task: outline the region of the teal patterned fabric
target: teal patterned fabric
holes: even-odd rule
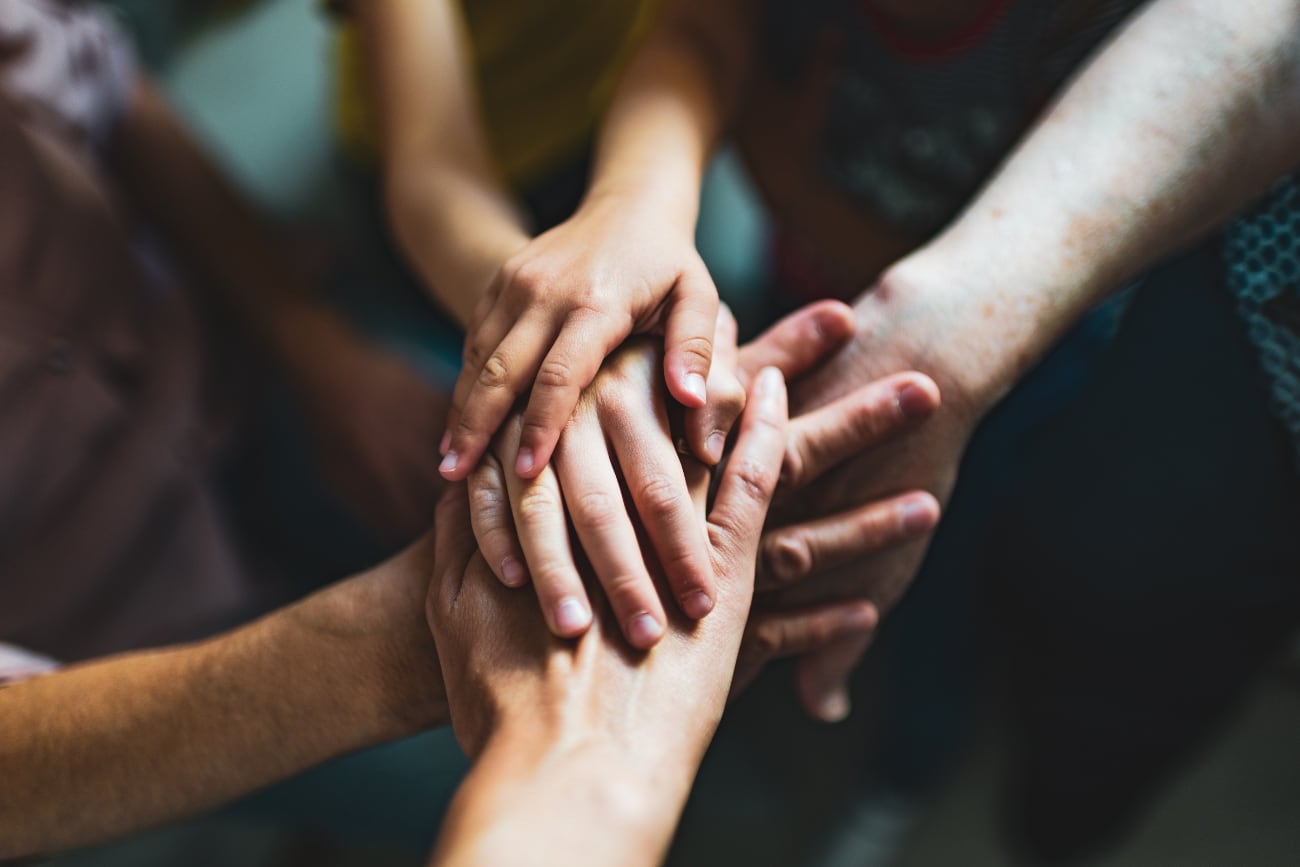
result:
[[[1300,185],[1293,176],[1280,180],[1257,209],[1232,222],[1225,231],[1224,252],[1228,283],[1269,386],[1272,409],[1289,436],[1300,468]]]

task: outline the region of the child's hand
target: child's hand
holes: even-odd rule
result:
[[[585,388],[593,381],[605,358],[631,334],[663,331],[665,338],[665,375],[670,395],[688,408],[701,408],[706,402],[718,301],[715,287],[688,234],[638,211],[632,200],[608,197],[588,202],[571,220],[543,234],[506,264],[479,305],[465,345],[465,365],[454,392],[449,425],[440,448],[444,456],[440,471],[447,479],[462,480],[475,467],[518,398],[531,390],[513,467],[521,478],[535,478],[546,465]]]

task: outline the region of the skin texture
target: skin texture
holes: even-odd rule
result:
[[[441,674],[423,613],[423,602],[433,561],[431,536],[377,569],[340,583],[225,636],[189,646],[129,654],[71,667],[0,690],[0,860],[26,857],[107,840],[209,809],[345,753],[408,735],[448,720]]]
[[[630,650],[601,610],[590,630],[576,642],[555,639],[525,593],[499,584],[468,541],[465,499],[451,491],[439,511],[439,557],[428,601],[429,620],[439,645],[458,739],[478,763],[453,802],[434,864],[568,864],[579,861],[611,865],[649,865],[661,861],[699,762],[725,706],[752,596],[754,566],[763,517],[776,485],[785,440],[786,398],[780,373],[768,368],[756,378],[736,445],[707,518],[710,551],[719,580],[717,608],[700,623],[673,616],[666,638],[647,654]],[[703,525],[709,473],[694,461],[688,468],[693,508]],[[490,644],[475,639],[486,631],[504,638]]]
[[[943,503],[951,492],[961,454],[976,423],[1068,326],[1100,298],[1246,204],[1294,164],[1300,149],[1300,3],[1274,0],[1226,4],[1205,0],[1157,0],[1148,4],[1072,80],[961,217],[937,238],[893,264],[856,302],[856,338],[831,364],[792,390],[795,412],[830,406],[858,385],[907,369],[929,374],[945,396],[940,413],[913,434],[852,459],[773,516],[777,521],[852,508],[883,495],[921,488]],[[733,121],[750,73],[753,3],[735,0],[717,5],[669,1],[640,55],[630,66],[610,117],[626,114],[639,139],[658,142],[620,192],[653,203],[655,191],[634,181],[639,175],[667,189],[685,189],[695,176],[671,167],[689,162]],[[926,546],[923,540],[846,564],[837,556],[828,557],[814,579],[764,594],[763,609],[841,598],[867,599],[887,611],[917,570]],[[810,710],[846,708],[844,681],[869,641],[863,636],[800,661],[800,690]],[[634,114],[630,94],[655,93],[663,102],[701,109],[658,139],[653,116]],[[939,4],[926,4],[924,19],[899,22],[925,32],[942,32]]]
[[[646,650],[662,637],[666,615],[650,572],[654,560],[667,565],[668,586],[688,614],[693,604],[713,605],[713,576],[707,560],[697,572],[690,556],[701,540],[679,454],[673,449],[665,396],[656,381],[659,353],[653,342],[641,340],[614,354],[584,396],[562,439],[554,465],[530,482],[502,470],[502,461],[491,453],[470,478],[469,488],[474,532],[487,560],[506,586],[520,586],[531,577],[548,623],[557,636],[575,637],[590,625],[591,607],[570,538],[571,526],[630,645]],[[779,497],[786,498],[837,465],[847,455],[896,437],[933,413],[939,403],[936,387],[922,375],[905,374],[861,388],[832,407],[791,422]],[[938,506],[929,495],[918,491],[889,497],[813,523],[794,522],[763,537],[760,582],[796,583],[818,564],[885,549],[932,529],[938,517]],[[791,315],[739,353],[753,372],[768,362],[792,376],[806,375],[849,339],[852,312],[839,302],[823,302]],[[713,394],[741,385],[721,381],[725,370],[736,368],[735,325],[728,315],[719,322]],[[636,527],[622,508],[626,488],[642,515],[661,509],[671,535],[658,535],[652,530],[639,537],[649,546],[643,556]],[[755,636],[760,645],[778,651],[787,628],[773,622]],[[522,422],[518,417],[507,427],[497,448],[503,456],[512,453]],[[772,615],[803,622],[808,612],[791,610]],[[704,600],[689,599],[704,586],[710,595]]]
[[[540,390],[549,422],[526,429],[530,438],[541,430],[549,445],[533,444],[533,467],[517,475],[534,480],[548,463],[558,435],[572,413],[581,387],[623,334],[668,324],[668,308],[646,299],[643,321],[608,327],[627,298],[660,299],[676,293],[692,299],[683,311],[696,321],[707,321],[705,349],[692,355],[691,370],[707,375],[717,293],[691,244],[696,198],[662,189],[663,202],[673,201],[674,219],[653,235],[645,231],[645,213],[632,212],[613,183],[592,189],[578,214],[565,224],[534,240],[519,205],[492,163],[478,110],[467,36],[457,3],[452,0],[375,0],[352,8],[362,36],[371,92],[378,113],[388,217],[406,257],[436,299],[470,330],[464,374],[456,386],[441,441],[423,422],[443,412],[440,400],[406,404],[418,421],[401,445],[427,437],[428,447],[457,457],[443,460],[442,475],[451,480],[466,479],[514,399],[527,388],[562,323],[572,321],[567,343],[583,347],[582,376],[563,375],[577,370],[577,361],[561,363],[561,375],[546,377]],[[688,443],[697,455],[715,463],[738,410],[735,387],[710,382],[708,404],[685,387],[686,367],[670,364],[669,384],[688,407],[684,424]],[[532,316],[528,352],[511,352],[506,365],[493,362],[490,395],[471,395],[491,354],[518,316]],[[668,538],[689,518],[686,509],[635,513],[656,539]],[[707,552],[698,533],[687,558],[689,581],[708,596]],[[610,118],[598,153],[625,154],[621,120]],[[468,405],[485,420],[470,419],[473,447],[452,440]],[[423,475],[430,456],[400,455]],[[619,178],[623,161],[615,160],[616,171],[597,170],[599,177]],[[490,561],[504,580],[520,580],[506,576],[503,557]],[[660,444],[652,437],[634,447],[654,450]],[[704,169],[701,155],[688,173],[697,177]],[[669,343],[691,343],[673,333],[666,334]],[[401,477],[386,466],[377,478]],[[504,465],[518,467],[517,453],[509,455]],[[618,545],[617,537],[602,537],[604,546]],[[581,249],[595,250],[598,256],[574,255]]]

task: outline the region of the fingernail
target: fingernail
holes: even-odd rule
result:
[[[701,591],[690,592],[679,601],[683,612],[692,619],[698,619],[702,618],[711,612],[714,606],[714,602],[708,595]]]
[[[763,401],[773,401],[778,394],[784,383],[783,377],[779,369],[772,367],[765,367],[759,373],[755,385],[756,396]]]
[[[719,432],[715,432],[708,437],[705,446],[705,450],[711,462],[716,463],[720,462],[723,456],[723,452],[725,447],[725,437]]]
[[[532,472],[535,462],[535,458],[533,450],[529,448],[522,448],[517,455],[516,468],[517,474],[524,475]]]
[[[511,587],[517,587],[522,586],[525,581],[525,574],[522,565],[512,557],[506,557],[502,562],[501,566],[504,582]]]
[[[845,629],[855,632],[866,632],[875,628],[878,623],[879,617],[873,605],[860,605],[845,613],[843,623]]]
[[[448,452],[450,446],[451,436],[451,431],[447,430],[443,435],[440,441],[439,450],[440,455],[445,456]]]
[[[580,632],[586,629],[590,620],[590,613],[585,605],[575,598],[569,597],[561,601],[555,611],[556,626],[559,631],[566,634]]]
[[[839,723],[846,719],[851,711],[851,704],[847,691],[841,688],[834,691],[822,697],[814,711],[818,719],[826,723]]]
[[[911,384],[906,384],[896,393],[896,403],[900,416],[911,421],[929,416],[933,408],[931,398],[923,389]]]
[[[454,472],[458,464],[458,457],[457,453],[453,451],[448,451],[444,457],[439,468],[441,473],[445,475]]]
[[[697,373],[692,373],[687,375],[685,382],[685,390],[703,404],[707,401],[707,391],[704,377]]]
[[[646,648],[657,642],[663,636],[663,629],[660,623],[647,613],[639,613],[628,622],[627,633],[630,643],[639,648]]]
[[[906,535],[918,535],[932,529],[934,523],[932,511],[926,503],[912,500],[903,504],[901,508],[901,526]]]

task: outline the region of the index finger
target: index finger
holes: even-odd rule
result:
[[[737,373],[747,385],[761,368],[770,366],[779,369],[787,380],[795,379],[807,373],[844,345],[853,335],[856,325],[852,309],[842,302],[827,300],[808,305],[785,317],[759,336],[739,349]]]
[[[786,427],[788,420],[788,398],[780,370],[765,367],[756,377],[749,402],[741,420],[741,427],[735,448],[724,470],[709,521],[710,536],[719,552],[731,559],[730,568],[717,570],[720,581],[726,581],[741,564],[750,564],[748,580],[752,580],[758,541],[777,482],[784,452]]]

